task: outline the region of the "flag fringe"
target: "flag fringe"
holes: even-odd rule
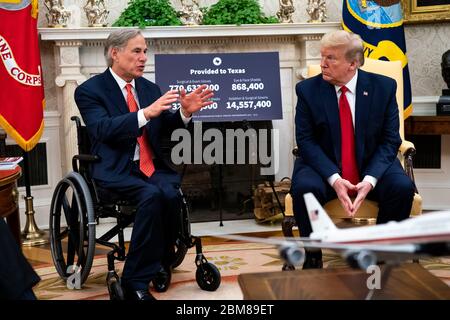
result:
[[[29,140],[25,140],[4,117],[0,113],[0,125],[10,137],[14,139],[19,146],[26,152],[31,151],[39,141],[42,135],[44,128],[44,119],[41,120],[40,126],[38,130]],[[45,105],[45,98],[42,102],[43,108]]]

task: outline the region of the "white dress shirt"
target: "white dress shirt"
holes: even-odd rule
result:
[[[356,95],[356,89],[358,74],[358,70],[356,70],[354,77],[345,85],[348,90],[346,93],[346,98],[347,98],[352,116],[353,128],[355,128],[355,117]],[[377,180],[374,176],[366,175],[363,180],[368,182],[375,188]],[[342,178],[337,172],[327,179],[328,182],[332,187],[337,179]],[[342,93],[340,92],[341,86],[335,86],[337,96],[338,104],[339,106],[339,100]]]
[[[143,109],[141,109],[139,101],[135,87],[135,80],[133,79],[130,83],[132,87],[132,92],[135,100],[139,109],[137,113],[138,121],[138,127],[140,128],[146,125],[150,121],[145,118]],[[119,76],[109,67],[109,70],[116,81],[121,90],[124,97],[125,101],[127,101],[127,91],[126,86],[128,83]],[[180,114],[181,118],[185,125],[188,124],[192,117],[186,117],[180,109]],[[135,161],[140,159],[139,144],[136,144],[135,153],[133,159]]]

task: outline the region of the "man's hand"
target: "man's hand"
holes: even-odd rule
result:
[[[177,101],[179,96],[178,91],[174,90],[169,90],[157,100],[150,105],[143,109],[145,118],[148,120],[152,118],[158,117],[162,112],[171,108],[172,106],[171,104]]]
[[[356,186],[351,183],[347,180],[340,178],[338,179],[337,179],[333,185],[334,190],[335,190],[339,200],[340,200],[342,206],[350,218],[351,217],[352,217],[356,211],[354,211],[354,206],[348,194],[348,190],[352,190],[357,191]]]
[[[190,117],[194,113],[201,109],[201,108],[209,105],[213,103],[213,101],[208,100],[214,96],[212,89],[207,89],[207,85],[201,85],[195,90],[188,94],[187,95],[185,89],[180,90],[180,95],[181,111],[186,117]]]
[[[357,211],[369,192],[371,191],[373,187],[372,184],[367,181],[362,181],[356,185],[357,195],[357,196],[354,201],[353,204],[354,211],[352,216],[354,216]]]

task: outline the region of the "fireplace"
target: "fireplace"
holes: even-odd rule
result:
[[[255,121],[253,122],[233,122],[219,123],[209,122],[201,124],[201,132],[192,128],[197,124],[192,125],[189,129],[191,140],[191,150],[195,149],[189,160],[174,165],[175,170],[182,174],[182,190],[189,202],[191,222],[221,221],[253,218],[253,193],[256,186],[268,180],[273,181],[274,175],[261,174],[261,169],[267,166],[267,159],[263,159],[257,154],[261,152],[271,157],[271,133],[272,125],[271,121]],[[221,133],[225,136],[233,132],[240,137],[234,139],[234,143],[230,148],[230,140],[224,139],[223,154],[219,156],[220,152],[212,152],[216,160],[213,164],[209,159],[204,159],[199,163],[199,152],[204,154],[215,140],[211,139],[205,142],[205,133],[211,132],[210,128]],[[171,141],[165,137],[166,154],[173,150],[179,141]],[[247,135],[245,139],[241,134]],[[264,130],[265,134],[261,134]]]

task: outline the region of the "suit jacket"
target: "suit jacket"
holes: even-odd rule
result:
[[[39,277],[25,258],[22,253],[16,241],[11,234],[9,229],[4,220],[0,218],[0,300],[14,300],[20,297],[24,291],[31,288],[40,281]]]
[[[396,98],[396,82],[391,78],[359,70],[356,89],[355,118],[355,143],[357,163],[361,180],[366,174],[379,179],[391,165],[401,166],[396,157],[401,141],[399,133],[399,119]],[[295,117],[296,131],[296,139],[299,150],[300,156],[296,161],[294,171],[305,165],[310,166],[325,179],[336,173],[342,174],[341,161],[341,138],[338,102],[336,92],[333,85],[323,80],[321,74],[296,84],[296,90],[298,98]]]
[[[101,161],[92,165],[92,177],[103,182],[116,182],[125,180],[130,174],[138,136],[142,135],[144,128],[138,128],[138,121],[136,112],[130,112],[122,92],[108,68],[106,71],[87,80],[75,89],[75,100],[88,130],[92,145],[91,152],[100,157]],[[166,110],[158,117],[150,120],[145,126],[153,153],[154,158],[163,160],[161,145],[161,137],[164,131],[169,132],[174,129],[185,127],[179,111],[173,112]],[[135,79],[135,86],[140,106],[144,108],[158,99],[162,95],[159,86],[142,77]]]

